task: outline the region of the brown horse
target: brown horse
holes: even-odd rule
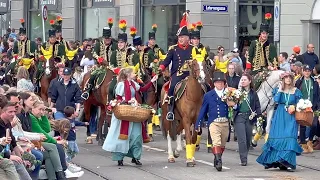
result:
[[[45,70],[44,71],[43,75],[41,75],[40,82],[41,89],[40,94],[41,97],[43,101],[48,101],[48,92],[49,86],[51,81],[58,76],[58,68],[56,65],[62,60],[51,58],[47,61],[49,61],[49,65],[50,66],[46,67],[46,62],[42,62],[44,63],[43,66]],[[38,63],[40,63],[39,61]]]
[[[179,157],[180,153],[182,149],[181,136],[183,129],[185,130],[186,142],[186,148],[187,166],[190,167],[195,165],[194,158],[197,134],[192,126],[196,123],[196,120],[200,110],[203,99],[204,93],[203,87],[198,81],[205,82],[205,69],[202,67],[206,66],[205,61],[201,63],[194,60],[187,61],[190,74],[185,80],[186,86],[184,91],[180,98],[176,101],[175,106],[175,120],[171,122],[165,119],[166,115],[168,111],[168,105],[166,99],[166,88],[168,87],[169,81],[164,85],[161,92],[161,102],[163,102],[161,106],[162,110],[162,127],[165,135],[166,135],[168,143],[168,162],[172,163],[175,162],[175,158]],[[177,140],[177,148],[173,153],[171,144],[172,140]]]
[[[108,99],[109,86],[114,76],[115,75],[113,71],[107,67],[106,68],[107,74],[100,87],[91,91],[90,94],[89,98],[85,101],[84,102],[84,117],[86,122],[90,122],[91,112],[91,106],[101,107],[101,111],[98,123],[98,132],[97,137],[98,143],[101,147],[103,145],[106,134],[102,132],[106,132],[108,128],[108,124],[110,124],[110,119],[108,123],[105,123],[107,116],[107,108],[109,100]],[[84,75],[81,87],[83,91],[85,87],[87,82],[90,78],[91,77],[91,73],[90,71]],[[87,142],[92,141],[90,137],[88,136],[91,136],[90,130],[88,125],[87,128]],[[103,124],[104,126],[104,131],[102,131]]]

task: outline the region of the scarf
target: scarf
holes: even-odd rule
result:
[[[130,86],[132,86],[136,92],[136,97],[137,95],[137,91],[134,82],[132,81],[129,82],[127,79],[125,82],[124,80],[124,90],[125,102],[126,102],[130,101],[132,97],[131,96],[131,91]],[[119,139],[123,140],[127,140],[128,138],[129,125],[129,121],[123,120],[121,120],[120,131]],[[142,123],[141,121],[142,131],[142,135],[144,144],[145,143],[150,142],[149,138],[147,134],[146,128],[143,121]]]

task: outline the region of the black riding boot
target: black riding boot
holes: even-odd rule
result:
[[[221,147],[215,146],[217,147],[212,147],[212,151],[214,155],[214,166],[217,170],[218,171],[222,171],[222,151]]]
[[[172,95],[170,98],[169,96],[168,108],[168,112],[166,116],[166,119],[169,121],[173,121],[174,119],[174,98]]]

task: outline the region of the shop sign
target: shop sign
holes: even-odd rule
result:
[[[103,7],[101,6],[106,7],[113,7],[115,3],[115,0],[92,0],[92,6],[95,7]]]
[[[8,0],[0,0],[0,14],[6,14],[8,11],[8,7],[9,3]]]
[[[226,5],[227,6],[215,5],[203,5],[203,12],[228,12],[228,6]]]
[[[280,0],[275,0],[274,5],[274,40],[275,42],[279,42],[280,40]]]
[[[59,0],[39,0],[39,9],[43,8],[42,7],[42,5],[46,5],[47,6],[47,10],[52,11],[54,11],[58,9],[58,3],[57,1]]]

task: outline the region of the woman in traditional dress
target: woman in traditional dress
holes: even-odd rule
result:
[[[278,167],[282,170],[294,171],[296,168],[296,156],[302,154],[302,149],[297,141],[298,133],[298,125],[296,121],[294,113],[291,112],[294,110],[292,105],[296,106],[299,100],[303,96],[300,90],[294,87],[294,75],[290,73],[286,72],[281,75],[282,81],[279,86],[273,90],[274,101],[278,104],[277,105],[272,122],[268,140],[263,147],[263,151],[261,155],[257,158],[257,162],[263,165],[265,169],[272,168],[278,168]]]
[[[149,139],[146,133],[144,123],[139,123],[131,122],[124,120],[119,120],[112,114],[111,124],[110,129],[103,146],[103,149],[107,151],[112,152],[112,158],[114,161],[118,161],[118,166],[123,166],[123,158],[126,156],[132,158],[132,163],[135,163],[137,165],[143,165],[139,160],[141,159],[142,147],[142,142],[149,142],[148,139]],[[145,91],[149,89],[152,85],[152,83],[156,81],[158,77],[155,75],[151,81],[143,87],[133,80],[137,77],[135,76],[133,68],[124,68],[119,72],[118,81],[115,91],[117,102],[123,102],[132,103],[136,101],[135,97],[139,91]]]

